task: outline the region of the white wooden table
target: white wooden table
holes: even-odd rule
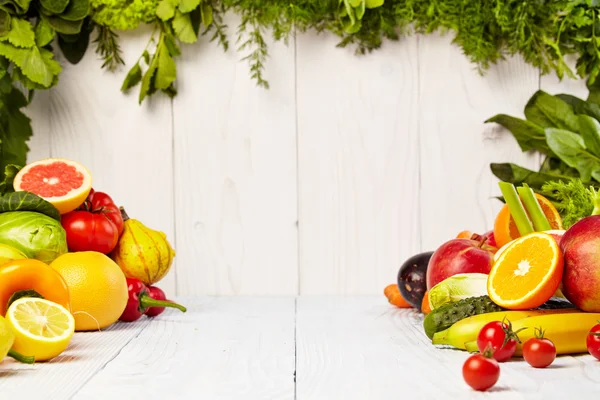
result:
[[[394,309],[382,296],[372,297],[210,297],[177,299],[188,307],[188,313],[169,311],[152,320],[145,318],[135,323],[119,323],[100,333],[76,333],[68,350],[51,362],[29,366],[6,360],[0,366],[0,399],[112,399],[160,399],[230,399],[235,400],[272,399],[361,399],[443,399],[447,398],[564,399],[572,395],[600,394],[600,363],[588,355],[573,357],[559,357],[552,366],[544,370],[536,370],[519,360],[502,364],[500,382],[488,393],[475,393],[462,381],[461,366],[468,354],[459,351],[434,348],[421,329],[422,317],[414,311]]]

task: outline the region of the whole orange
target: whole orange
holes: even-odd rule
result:
[[[59,272],[67,283],[71,297],[71,310],[75,319],[75,331],[86,331],[102,329],[111,325],[119,319],[125,309],[128,298],[128,292],[126,278],[119,266],[107,256],[101,253],[88,251],[63,254],[49,265]]]

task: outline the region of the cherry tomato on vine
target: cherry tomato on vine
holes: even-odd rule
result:
[[[597,359],[600,360],[600,324],[596,324],[591,330],[588,334],[586,340],[587,348],[589,353]]]
[[[554,343],[548,339],[544,338],[544,331],[540,328],[536,328],[536,337],[528,340],[524,343],[522,351],[525,361],[535,368],[544,368],[552,364],[556,357],[556,349]]]
[[[500,370],[498,362],[493,358],[491,352],[489,351],[484,354],[479,354],[471,355],[465,362],[462,369],[463,377],[466,383],[475,390],[484,391],[490,388],[496,384],[500,375]]]
[[[493,352],[493,357],[499,362],[506,361],[512,357],[516,350],[518,340],[517,332],[512,332],[512,326],[510,322],[506,323],[498,321],[492,321],[483,326],[477,337],[477,345],[480,352],[485,352],[489,347]]]

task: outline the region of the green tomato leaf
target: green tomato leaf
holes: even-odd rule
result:
[[[26,20],[18,18],[11,18],[11,28],[9,32],[4,36],[0,37],[0,41],[7,41],[13,45],[17,47],[24,48],[30,48],[35,46],[35,36],[32,25]]]
[[[200,0],[180,0],[179,6],[178,7],[180,12],[186,14],[197,8],[200,4]]]
[[[178,9],[175,13],[175,16],[172,22],[173,27],[175,34],[179,40],[185,43],[194,43],[197,41],[197,37],[194,31],[189,14],[182,14]]]
[[[162,21],[166,21],[174,17],[177,4],[177,0],[160,0],[157,6],[156,13],[157,17],[161,19]]]
[[[52,204],[40,197],[32,193],[24,191],[20,191],[18,192],[9,193],[0,197],[0,213],[15,211],[32,211],[44,214],[60,222],[60,215],[58,210]]]
[[[40,18],[35,29],[35,33],[36,43],[39,47],[43,47],[51,43],[54,38],[56,33],[53,27],[49,23],[46,19]]]
[[[4,174],[1,182],[0,183],[0,195],[4,195],[8,192],[14,192],[13,183],[15,177],[21,168],[13,164],[10,164],[5,166],[4,170]]]
[[[212,24],[213,20],[213,9],[211,5],[205,2],[203,2],[201,6],[201,20],[203,25],[207,27],[208,27]],[[199,28],[195,28],[196,35],[198,34]],[[194,21],[192,21],[192,22],[195,27]]]
[[[176,66],[175,62],[168,52],[166,47],[161,47],[159,51],[158,58],[158,69],[157,67],[155,86],[158,89],[165,89],[169,88],[176,78]]]
[[[0,40],[1,40],[3,36],[8,34],[11,28],[11,15],[5,10],[1,8],[0,9]]]
[[[581,180],[586,183],[590,181],[592,174],[600,171],[600,159],[587,151],[585,145],[583,138],[579,134],[564,130],[552,128],[547,128],[545,131],[548,145],[555,154],[564,162],[571,167],[577,169],[581,177]]]
[[[64,13],[60,16],[63,20],[70,21],[79,21],[84,19],[89,14],[90,8],[90,4],[89,0],[72,0],[69,4]]]
[[[56,32],[71,35],[79,34],[83,25],[83,20],[75,21],[68,21],[63,19],[59,17],[49,16],[42,14],[41,13],[41,17],[47,21],[52,27]]]
[[[377,8],[383,6],[384,2],[384,0],[366,0],[366,8],[370,9],[375,8]]]
[[[544,129],[537,125],[527,120],[524,120],[503,114],[499,114],[485,121],[487,123],[492,122],[500,124],[511,132],[517,141],[522,151],[527,151],[534,150],[539,151],[545,154],[552,154],[547,144]]]
[[[525,107],[525,116],[531,122],[544,128],[555,128],[569,130],[573,132],[579,132],[579,122],[571,107],[558,97],[550,95],[543,91],[539,90],[534,94]]]
[[[54,14],[59,14],[63,13],[69,4],[69,0],[40,0],[40,3],[45,9]]]
[[[18,48],[8,43],[0,42],[0,55],[4,56],[15,64],[27,78],[36,83],[48,88],[55,83],[55,79],[61,71],[61,67],[59,63],[53,59],[53,53],[43,48],[34,47],[27,49]]]
[[[596,156],[600,158],[600,123],[595,119],[589,116],[585,115],[579,115],[580,131],[581,136],[584,140],[585,146],[589,152]]]
[[[130,69],[121,87],[121,91],[126,91],[140,83],[142,76],[142,71],[139,63],[136,63],[134,67]]]

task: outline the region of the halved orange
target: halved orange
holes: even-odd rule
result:
[[[497,215],[494,226],[494,236],[498,249],[521,236],[514,220],[510,213],[508,206],[505,204]],[[550,200],[535,192],[535,195],[541,207],[553,230],[562,230],[562,220],[558,211]]]
[[[555,239],[547,233],[535,232],[514,240],[503,252],[493,266],[488,277],[487,287],[489,296],[493,302],[502,307],[514,310],[521,310],[534,308],[543,304],[555,294],[562,279],[564,264],[563,256]]]
[[[62,214],[72,211],[81,205],[86,199],[91,189],[92,183],[92,177],[88,170],[83,166],[77,162],[65,159],[55,158],[49,158],[29,164],[22,168],[15,177],[13,184],[15,191],[27,191],[35,194],[53,204],[58,210]]]

